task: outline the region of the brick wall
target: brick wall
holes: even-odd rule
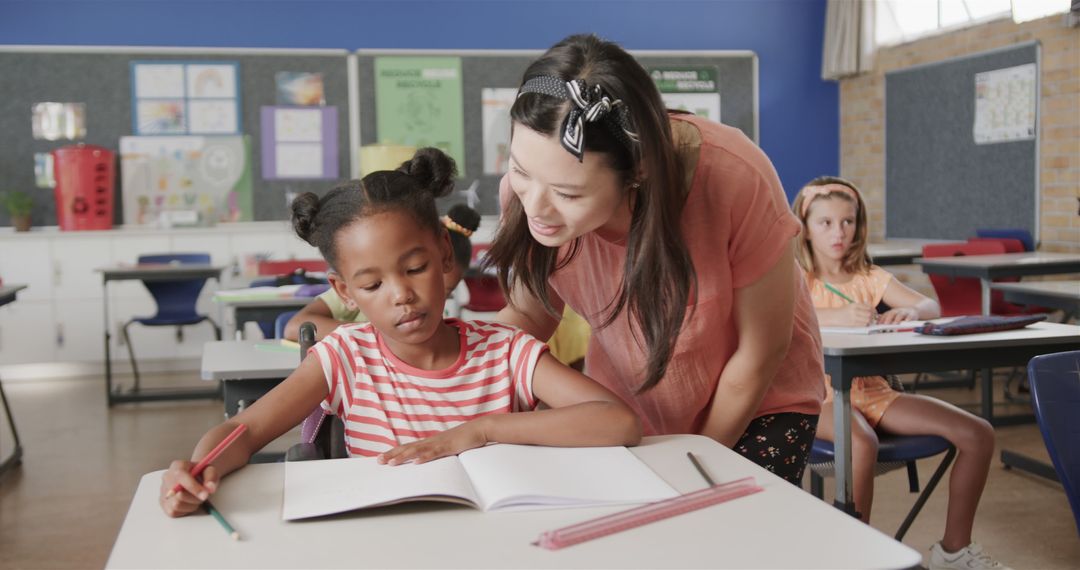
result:
[[[1080,98],[1080,28],[1065,28],[1062,14],[1017,25],[1010,19],[1000,20],[879,50],[873,71],[840,82],[840,175],[855,182],[864,193],[868,206],[872,242],[884,239],[884,76],[886,72],[1035,40],[1041,42],[1041,123],[1039,144],[1041,199],[1040,249],[1046,251],[1080,252]]]

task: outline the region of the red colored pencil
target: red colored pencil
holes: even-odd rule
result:
[[[246,431],[247,427],[245,424],[239,424],[233,431],[216,446],[200,461],[195,466],[191,472],[191,476],[198,477],[207,466],[213,461],[231,444],[242,434]],[[167,493],[166,498],[169,498],[182,490],[182,485],[178,483]]]

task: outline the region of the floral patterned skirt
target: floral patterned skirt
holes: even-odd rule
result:
[[[733,449],[737,452],[757,464],[797,486],[801,484],[802,475],[808,461],[817,426],[818,416],[795,413],[779,413],[754,418]]]

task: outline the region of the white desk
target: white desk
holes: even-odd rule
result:
[[[117,403],[167,400],[216,398],[219,394],[218,390],[174,390],[140,391],[137,386],[129,392],[122,392],[118,386],[113,390],[111,367],[111,342],[108,285],[110,281],[137,280],[146,282],[157,281],[170,281],[188,279],[216,279],[220,281],[220,276],[225,266],[201,264],[141,264],[137,265],[99,268],[94,270],[102,274],[104,320],[105,371],[107,402],[110,407]]]
[[[1080,273],[1080,254],[1044,252],[1025,252],[1008,254],[923,258],[914,259],[914,262],[922,266],[924,273],[957,277],[974,277],[980,279],[982,292],[982,315],[990,315],[990,288],[992,279],[1004,277],[1063,274],[1064,273]]]
[[[106,566],[110,568],[464,568],[912,568],[921,563],[921,554],[803,492],[702,435],[651,437],[632,451],[679,491],[688,492],[706,485],[684,454],[693,451],[717,480],[727,481],[752,474],[766,491],[558,551],[549,551],[531,545],[541,532],[625,509],[621,507],[562,509],[487,514],[467,507],[415,503],[291,524],[281,520],[283,464],[250,465],[226,479],[212,501],[245,539],[234,543],[208,515],[171,519],[163,515],[157,502],[161,472],[144,475]]]
[[[300,362],[300,350],[282,347],[277,339],[256,341],[212,341],[204,344],[201,366],[201,378],[207,381],[221,381],[227,418],[239,412],[241,401],[253,401],[270,390],[293,372]]]
[[[229,339],[242,340],[244,327],[247,322],[273,321],[280,314],[288,311],[299,310],[317,297],[303,297],[272,298],[260,299],[243,299],[215,297],[215,301],[220,303],[225,313],[224,325],[225,331],[223,338]]]
[[[0,383],[0,403],[7,418],[7,422],[11,431],[13,439],[13,448],[10,454],[0,462],[0,476],[9,469],[19,464],[23,453],[23,450],[9,405],[3,390],[2,380]],[[15,301],[19,291],[27,288],[27,285],[17,284],[9,284],[0,287],[0,306],[6,305]]]
[[[850,437],[850,388],[853,377],[977,368],[983,368],[981,404],[983,417],[994,423],[991,367],[1025,365],[1033,356],[1080,348],[1080,327],[1053,323],[1036,323],[1023,329],[990,333],[953,336],[929,336],[912,332],[865,335],[851,334],[822,334],[825,372],[830,375],[835,394],[834,417],[834,433],[839,435],[834,443],[836,463],[836,487],[837,506],[848,512],[854,512],[851,487]]]
[[[1073,316],[1080,316],[1080,280],[1060,281],[997,283],[992,284],[991,289],[1003,291],[1006,301],[1019,304],[1040,306],[1060,309]]]

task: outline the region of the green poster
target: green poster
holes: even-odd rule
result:
[[[668,68],[655,68],[650,71],[650,75],[662,93],[712,93],[718,91],[717,71],[715,67],[692,66],[688,67]]]
[[[388,56],[375,58],[375,73],[376,118],[377,136],[380,143],[418,147],[432,146],[441,149],[455,159],[460,177],[465,177],[464,125],[461,68],[461,60],[457,57],[407,57]]]

